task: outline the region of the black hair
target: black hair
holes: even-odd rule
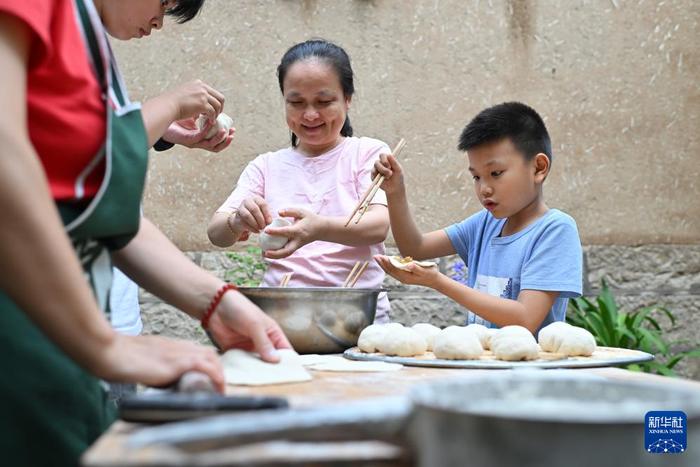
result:
[[[544,154],[552,161],[551,141],[543,120],[535,110],[524,104],[517,102],[507,102],[483,110],[464,128],[459,139],[458,150],[467,151],[472,148],[485,144],[499,141],[505,139],[510,139],[518,151],[522,153],[526,160],[530,160],[540,153]]]
[[[350,99],[354,93],[354,76],[349,56],[342,47],[322,39],[312,39],[295,45],[288,49],[282,58],[280,63],[277,68],[277,72],[280,90],[283,94],[284,90],[283,84],[285,77],[289,69],[294,63],[312,58],[312,57],[320,59],[333,68],[337,75],[345,98]],[[347,115],[341,131],[341,135],[348,137],[353,135],[353,130]],[[290,139],[293,147],[297,147],[298,141],[297,137],[293,132]]]
[[[177,23],[181,24],[190,21],[198,14],[204,3],[204,0],[177,0],[175,7],[166,10],[165,14],[174,18]]]

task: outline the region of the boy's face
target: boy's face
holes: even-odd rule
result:
[[[536,157],[529,161],[517,150],[510,139],[505,139],[497,142],[485,144],[468,150],[469,169],[474,181],[475,192],[481,204],[499,219],[514,216],[530,205],[537,199],[544,176],[536,168]]]

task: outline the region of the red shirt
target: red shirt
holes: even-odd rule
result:
[[[101,148],[106,134],[106,108],[101,96],[101,90],[88,58],[88,53],[79,28],[73,0],[0,0],[0,14],[8,14],[22,20],[32,32],[27,73],[27,122],[30,139],[41,160],[48,177],[52,194],[56,200],[72,200],[80,197],[81,189],[76,194],[76,184],[81,174]],[[91,198],[97,191],[104,172],[104,164],[100,164],[85,180],[83,198]]]

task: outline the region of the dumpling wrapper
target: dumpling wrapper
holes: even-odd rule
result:
[[[330,355],[324,355],[310,354],[300,356],[303,365],[309,369],[315,371],[346,372],[379,372],[396,371],[401,369],[403,365],[394,363],[367,361],[354,361],[342,357]]]
[[[402,262],[403,258],[399,256],[389,256],[390,263],[395,267],[399,269],[406,270],[411,263],[412,263],[424,268],[437,267],[437,263],[430,261],[423,261],[413,260],[406,262]]]
[[[221,358],[224,369],[226,384],[251,386],[280,384],[309,381],[313,378],[303,366],[299,355],[291,349],[282,349],[278,350],[281,358],[279,363],[271,363],[265,362],[256,354],[237,349],[232,349],[223,354]]]

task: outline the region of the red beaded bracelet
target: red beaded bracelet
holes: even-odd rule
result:
[[[236,286],[230,283],[226,283],[220,287],[212,299],[206,311],[201,319],[201,324],[202,328],[206,330],[210,321],[211,317],[223,298],[224,294],[230,290],[237,290]]]

